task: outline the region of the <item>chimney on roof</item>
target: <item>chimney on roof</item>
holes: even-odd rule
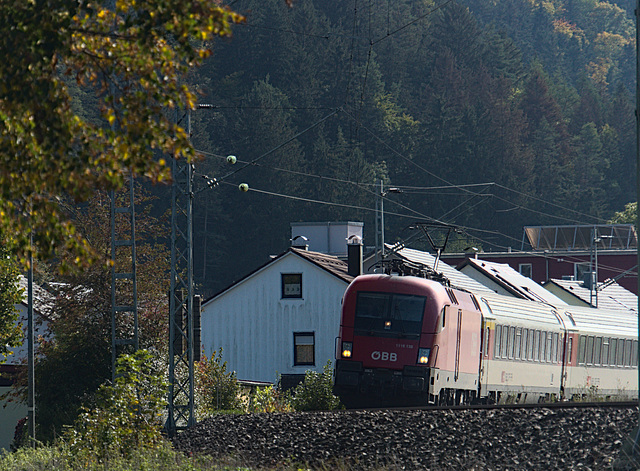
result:
[[[304,250],[308,250],[309,245],[307,244],[308,238],[302,235],[298,235],[291,239],[291,246],[292,248],[296,248]]]
[[[362,238],[357,235],[351,235],[347,240],[347,250],[348,274],[355,277],[363,274],[363,247]]]

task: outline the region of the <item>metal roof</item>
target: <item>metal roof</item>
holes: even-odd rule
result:
[[[33,307],[35,311],[42,315],[49,315],[53,307],[54,296],[44,289],[34,281],[33,286]],[[18,282],[19,288],[23,289],[22,296],[22,304],[28,307],[28,280],[24,275],[19,275]]]
[[[637,234],[633,224],[611,224],[609,225],[573,225],[551,226],[525,226],[524,231],[529,243],[534,250],[564,251],[579,250],[589,250],[596,246],[598,250],[611,250],[632,249],[637,247]],[[594,243],[596,237],[600,240]]]
[[[638,303],[638,297],[632,292],[614,282],[598,290],[598,308],[617,311],[637,311]],[[582,281],[552,279],[544,285],[553,284],[558,286],[568,293],[588,304],[590,303],[591,295],[591,290],[586,287]],[[595,302],[595,292],[594,294],[594,304]]]
[[[496,322],[506,322],[516,325],[522,323],[523,325],[534,323],[560,327],[561,323],[556,315],[554,306],[543,303],[496,294],[477,293],[481,300],[485,302],[491,310],[492,317],[494,317]]]
[[[441,273],[450,281],[453,286],[477,293],[494,293],[494,291],[468,276],[462,273],[450,266],[440,260],[438,263],[436,271]],[[399,257],[412,262],[421,264],[433,268],[435,264],[436,257],[427,252],[417,250],[408,248],[403,248],[397,249],[390,245],[385,244],[389,250],[392,250]]]
[[[507,264],[498,263],[474,258],[468,258],[457,270],[462,270],[466,267],[470,267],[502,287],[516,296],[534,301],[550,303],[556,305],[562,305],[566,304],[563,300],[554,295],[532,279],[522,275]]]
[[[580,306],[565,306],[562,313],[572,322],[566,324],[570,329],[574,326],[580,329],[580,333],[599,335],[612,335],[633,336],[637,336],[638,320],[637,313],[630,311],[616,311]]]

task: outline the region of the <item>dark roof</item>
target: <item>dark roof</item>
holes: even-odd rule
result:
[[[290,247],[288,250],[274,257],[270,260],[256,268],[246,275],[216,293],[202,302],[204,304],[217,297],[256,273],[289,253],[295,254],[344,281],[348,284],[355,278],[348,274],[348,264],[334,256],[318,252],[309,251],[301,248]]]
[[[345,261],[341,260],[334,256],[328,255],[323,253],[310,251],[293,247],[288,250],[298,255],[332,274],[333,275],[341,279],[347,283],[350,283],[354,278],[353,276],[348,274],[348,265]]]

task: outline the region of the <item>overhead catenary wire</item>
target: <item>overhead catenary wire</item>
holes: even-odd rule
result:
[[[360,127],[394,154],[432,177],[449,185],[460,189],[473,195],[479,195],[477,193],[455,184],[435,174],[406,156],[390,145],[376,133],[360,122]],[[583,221],[566,217],[554,215],[519,205],[521,209],[538,214],[552,217],[575,223],[583,223]],[[536,197],[532,197],[538,201],[543,202],[578,215],[592,218],[601,221],[604,219],[594,217],[554,203],[550,203]],[[351,119],[358,120],[355,116],[343,108],[339,110]],[[514,205],[513,201],[493,195],[497,198]],[[503,185],[499,185],[495,183],[493,184],[504,189],[508,189]],[[522,192],[519,193],[523,196],[532,196]],[[511,191],[517,192],[515,189]]]
[[[275,147],[257,157],[248,163],[238,169],[235,170],[228,173],[218,180],[222,181],[254,164],[258,161],[267,156],[278,150],[299,137],[317,126],[331,117],[335,115],[339,111],[336,109],[330,113],[306,128],[304,130],[297,133],[293,136]]]

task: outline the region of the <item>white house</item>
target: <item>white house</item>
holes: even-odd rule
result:
[[[222,346],[223,358],[229,369],[235,371],[239,380],[261,381],[276,383],[280,374],[284,385],[294,383],[308,370],[321,371],[326,362],[335,358],[335,343],[339,329],[342,297],[346,288],[361,268],[362,260],[362,245],[358,243],[348,247],[359,254],[359,262],[352,263],[350,272],[348,263],[333,256],[296,247],[292,247],[203,303],[201,323],[203,349],[208,357]]]
[[[27,416],[27,405],[23,403],[0,401],[0,452],[4,449],[8,451],[14,436],[15,428],[18,420]],[[10,390],[12,383],[11,377],[26,360],[27,356],[28,346],[25,338],[22,345],[13,349],[11,353],[5,357],[0,355],[0,393],[1,397]],[[48,304],[51,300],[51,296],[45,290],[34,284],[33,289],[34,313],[34,328],[36,337],[44,335],[48,327],[48,322],[45,314]],[[28,308],[27,299],[27,281],[25,277],[20,276],[19,284],[23,291],[21,303],[14,305],[19,314],[17,322],[26,329],[28,320],[27,315]]]

